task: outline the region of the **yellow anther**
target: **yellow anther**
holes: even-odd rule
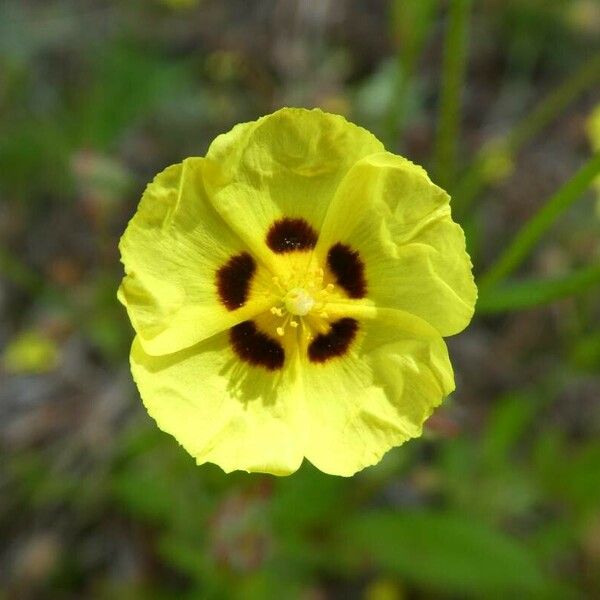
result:
[[[269,290],[271,294],[275,293],[279,298],[268,310],[271,317],[271,330],[276,337],[292,336],[288,326],[300,334],[302,344],[309,343],[319,335],[327,334],[331,329],[330,317],[327,311],[328,303],[337,288],[333,283],[326,283],[325,278],[326,270],[315,265],[307,266],[299,263],[291,265],[289,274],[270,277],[274,286],[278,287],[277,292]],[[331,281],[329,274],[326,278]]]

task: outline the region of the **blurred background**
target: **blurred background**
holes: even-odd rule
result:
[[[0,5],[0,598],[267,598],[396,600],[418,598],[600,598],[600,220],[594,189],[590,116],[600,101],[600,3],[596,0],[281,0],[1,0]],[[198,467],[173,439],[158,430],[143,409],[127,366],[132,329],[115,295],[122,273],[116,244],[148,181],[165,166],[205,152],[214,135],[285,105],[315,106],[344,115],[374,132],[389,148],[423,165],[453,196],[454,217],[464,226],[478,278],[492,266],[522,226],[557,206],[548,200],[567,182],[550,228],[526,254],[508,284],[483,288],[475,320],[465,332],[449,340],[458,390],[428,422],[425,436],[390,452],[380,464],[348,479],[323,475],[307,464],[288,479],[238,473],[227,476],[215,466]],[[572,178],[584,164],[592,165],[574,182]]]

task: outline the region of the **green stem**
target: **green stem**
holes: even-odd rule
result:
[[[396,148],[404,130],[409,109],[409,100],[411,89],[415,84],[415,69],[432,24],[439,0],[420,0],[416,1],[394,0],[391,4],[390,16],[391,34],[396,47],[396,58],[397,66],[395,71],[394,90],[394,99],[387,114],[385,132],[389,136],[387,145],[390,149]]]
[[[475,156],[472,162],[453,191],[455,215],[463,215],[481,191],[486,187],[504,178],[505,173],[496,174],[485,167],[496,158],[506,163],[512,161],[523,145],[536,136],[579,95],[600,79],[600,52],[588,61],[547,96],[506,135],[498,138],[485,145]]]
[[[600,172],[600,152],[591,158],[577,173],[562,186],[520,230],[498,259],[481,279],[479,285],[481,290],[486,290],[511,273],[521,264],[538,241],[560,215],[576,201]]]
[[[471,0],[450,0],[448,30],[445,42],[438,128],[436,143],[435,160],[438,183],[445,188],[452,185],[455,174],[461,112],[460,107],[467,57],[468,25]]]
[[[600,264],[586,267],[564,276],[547,279],[541,279],[537,278],[529,280],[508,282],[481,293],[477,305],[477,314],[489,314],[523,309],[548,303],[554,300],[579,294],[596,285],[600,285]]]

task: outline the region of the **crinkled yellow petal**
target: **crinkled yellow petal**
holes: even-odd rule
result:
[[[453,374],[445,343],[435,329],[417,317],[392,309],[375,310],[376,318],[360,321],[362,331],[355,350],[345,357],[332,360],[321,365],[306,364],[301,372],[306,424],[305,455],[315,466],[326,473],[349,476],[367,466],[377,463],[389,449],[421,434],[423,423],[445,396],[454,389]],[[362,314],[359,306],[356,317]]]
[[[421,433],[422,424],[432,411],[454,387],[452,370],[444,342],[433,328],[417,317],[394,310],[367,310],[364,315],[357,306],[361,331],[349,355],[321,364],[310,363],[299,355],[290,357],[283,370],[275,373],[241,363],[230,348],[227,334],[221,333],[194,346],[168,356],[153,356],[146,353],[137,339],[132,346],[131,367],[145,406],[160,428],[174,436],[199,463],[214,462],[226,471],[241,470],[285,475],[297,470],[304,455],[323,472],[347,476],[379,461],[386,451]]]
[[[265,243],[265,236],[272,223],[282,217],[303,218],[318,231],[331,201],[340,182],[354,163],[366,156],[383,150],[383,146],[372,134],[337,115],[325,113],[317,109],[312,110],[285,108],[253,122],[238,125],[229,132],[217,137],[211,145],[206,156],[211,166],[205,183],[215,208],[263,262],[269,262],[269,252]]]
[[[263,308],[254,302],[230,312],[218,301],[215,282],[216,271],[233,255],[246,250],[246,246],[226,225],[207,200],[203,182],[204,158],[189,158],[182,163],[168,167],[148,185],[138,208],[120,242],[120,249],[126,273],[118,294],[120,300],[125,305],[141,344],[150,354],[166,354],[189,346],[250,317]]]
[[[298,411],[303,407],[291,387],[293,380],[288,371],[274,375],[266,370],[245,365],[234,355],[229,346],[227,334],[221,333],[194,346],[168,356],[153,356],[146,353],[137,339],[133,343],[131,354],[131,369],[145,406],[162,430],[172,435],[199,463],[209,462],[217,464],[227,472],[238,470],[286,475],[296,471],[302,462],[303,454],[299,438]]]
[[[323,262],[329,249],[335,242],[342,242],[359,251],[366,268],[367,295],[377,306],[401,309],[422,318],[432,325],[444,336],[455,334],[465,327],[473,316],[477,292],[472,273],[471,261],[466,251],[463,231],[451,218],[448,194],[432,183],[424,170],[405,159],[389,153],[378,153],[361,160],[348,173],[341,183],[331,204],[319,238],[316,252]]]

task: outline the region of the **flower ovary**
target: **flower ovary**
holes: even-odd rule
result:
[[[315,304],[315,300],[312,295],[302,288],[294,288],[285,295],[284,302],[287,311],[291,314],[301,316],[306,316],[313,308]]]

